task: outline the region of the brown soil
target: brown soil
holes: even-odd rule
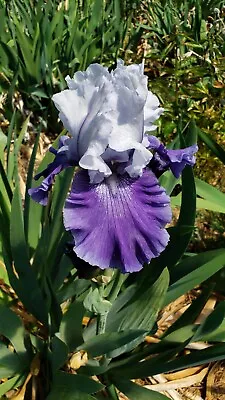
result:
[[[218,362],[213,365],[209,372],[206,382],[206,400],[225,400],[225,362],[221,363],[222,362]]]

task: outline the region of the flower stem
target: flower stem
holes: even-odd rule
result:
[[[108,313],[103,313],[105,314],[99,314],[97,318],[97,323],[96,334],[99,335],[105,333],[106,322]]]
[[[119,400],[119,398],[116,391],[115,386],[112,384],[108,385],[110,386],[106,386],[106,390],[108,394],[110,399],[113,400]]]
[[[115,276],[112,287],[107,299],[112,303],[117,297],[123,283],[127,277],[128,276],[123,274],[119,271],[121,270],[116,270],[114,274]]]
[[[112,385],[108,379],[106,372],[105,374],[102,374],[102,382],[105,386],[105,389],[108,395],[108,398],[111,400],[119,400],[116,390],[113,384]],[[106,323],[108,312],[107,313],[101,314],[98,315],[97,322],[97,326],[96,333],[97,335],[105,333]],[[104,361],[106,360],[106,356],[104,354],[102,360]]]

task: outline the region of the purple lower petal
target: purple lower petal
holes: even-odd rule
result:
[[[165,248],[170,237],[164,227],[171,219],[170,201],[163,188],[160,187],[154,174],[150,171],[144,171],[142,177],[135,179],[130,178],[127,174],[122,176],[113,175],[99,184],[90,185],[88,171],[80,171],[75,176],[70,194],[66,202],[64,210],[64,224],[66,229],[71,231],[75,241],[74,250],[78,256],[92,265],[98,266],[103,269],[110,267],[120,268],[123,273],[139,271],[145,262],[149,262],[153,258],[158,256]]]
[[[168,149],[159,141],[159,139],[152,135],[147,137],[149,144],[149,148],[155,152],[153,157],[150,163],[150,167],[157,176],[159,176],[164,172],[169,169],[170,169],[175,177],[178,179],[186,165],[193,166],[195,163],[195,158],[194,154],[196,153],[198,149],[197,145],[193,145],[187,148],[174,150]]]

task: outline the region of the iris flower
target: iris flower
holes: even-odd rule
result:
[[[73,78],[65,77],[69,88],[53,95],[53,100],[59,112],[59,117],[71,136],[61,136],[58,149],[49,148],[55,155],[55,160],[41,173],[34,178],[45,177],[40,186],[30,189],[29,193],[33,199],[43,205],[47,204],[49,191],[56,175],[69,166],[79,165],[80,170],[75,173],[70,192],[64,206],[64,228],[70,231],[74,240],[74,250],[77,256],[94,266],[104,269],[109,267],[118,268],[124,273],[139,271],[143,265],[159,255],[165,248],[170,238],[165,227],[171,220],[170,200],[164,189],[160,186],[157,178],[168,169],[178,178],[185,165],[193,165],[195,161],[194,153],[197,149],[196,145],[180,150],[169,150],[154,136],[144,134],[156,130],[154,123],[164,111],[159,106],[158,98],[148,90],[143,64],[126,66],[119,60],[116,69],[110,72],[99,64],[91,64],[85,72],[76,72]]]

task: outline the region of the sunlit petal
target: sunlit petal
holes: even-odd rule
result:
[[[103,269],[109,267],[120,268],[122,272],[132,272],[140,270],[145,262],[149,262],[153,258],[158,256],[164,249],[169,239],[169,235],[164,227],[171,219],[171,210],[169,204],[169,198],[159,185],[157,179],[151,171],[145,171],[141,178],[131,179],[127,174],[122,176],[112,175],[99,184],[91,186],[87,171],[80,171],[75,176],[71,191],[65,205],[64,214],[64,224],[66,229],[71,231],[75,241],[74,250],[78,256],[92,265],[96,265]]]

